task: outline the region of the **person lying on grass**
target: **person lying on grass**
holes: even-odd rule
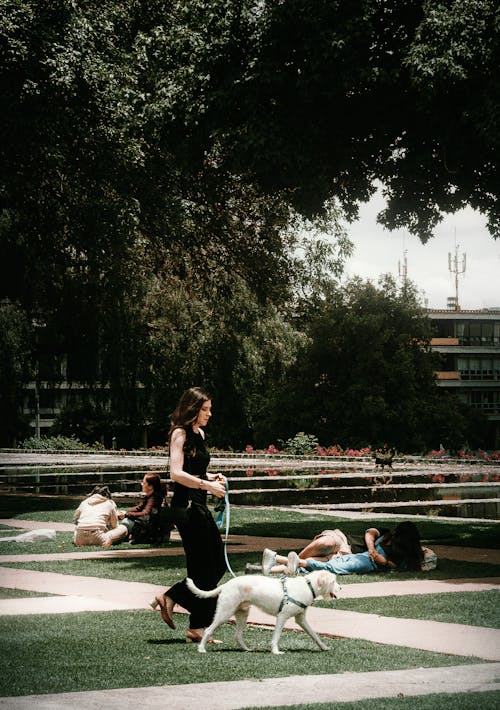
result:
[[[291,577],[298,571],[311,572],[317,570],[326,570],[335,574],[365,574],[379,571],[398,570],[421,570],[424,559],[424,553],[421,545],[419,533],[414,523],[408,521],[399,524],[394,531],[388,531],[383,534],[375,528],[369,528],[365,533],[366,552],[343,554],[339,551],[326,561],[322,555],[308,556],[308,552],[321,551],[317,543],[317,538],[298,555],[291,551],[286,558],[269,549],[263,551],[262,570],[265,575],[274,574],[284,574]]]

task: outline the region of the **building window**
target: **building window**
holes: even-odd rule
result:
[[[500,379],[500,359],[496,358],[464,357],[457,358],[457,368],[463,380],[489,380]]]
[[[469,401],[470,406],[481,411],[486,414],[496,414],[500,413],[500,391],[492,391],[484,392],[478,391],[480,392],[470,392]]]

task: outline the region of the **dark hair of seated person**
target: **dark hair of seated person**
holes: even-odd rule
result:
[[[96,485],[88,495],[87,497],[98,494],[111,500],[112,496],[108,486],[104,486]]]
[[[420,570],[423,557],[419,532],[414,523],[410,521],[406,521],[399,524],[393,532],[386,533],[382,542],[382,546],[386,540],[390,543],[390,549],[389,556],[392,561],[399,566],[411,570]]]

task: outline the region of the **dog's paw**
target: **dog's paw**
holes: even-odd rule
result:
[[[282,655],[286,652],[281,651],[278,649],[274,649],[271,651],[273,655]]]
[[[199,653],[206,653],[206,649],[201,647],[201,645],[198,645],[198,649],[197,649]]]

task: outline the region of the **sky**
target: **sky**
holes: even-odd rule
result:
[[[494,240],[487,230],[485,217],[469,208],[445,217],[436,229],[434,238],[423,245],[417,237],[402,229],[391,231],[385,229],[376,222],[376,216],[384,207],[384,199],[379,191],[371,201],[360,207],[360,219],[347,227],[348,235],[354,245],[354,253],[345,264],[345,276],[357,275],[377,283],[380,274],[391,273],[395,278],[404,273],[405,256],[407,277],[416,284],[428,308],[443,309],[447,308],[447,298],[455,295],[455,274],[449,271],[448,253],[452,254],[452,268],[457,248],[458,271],[463,271],[463,257],[465,253],[465,272],[458,275],[458,291],[459,303],[462,310],[500,307],[500,239]]]

